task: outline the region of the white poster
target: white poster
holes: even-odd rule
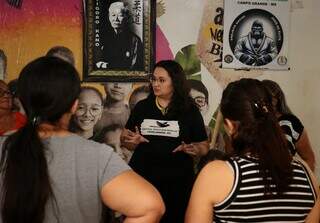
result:
[[[223,68],[246,69],[250,68],[259,69],[289,70],[288,57],[289,14],[290,6],[288,0],[225,0],[224,28],[223,47],[223,60],[222,64]]]

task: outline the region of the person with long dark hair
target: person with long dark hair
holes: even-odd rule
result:
[[[202,117],[199,110],[189,95],[190,89],[187,84],[185,74],[182,68],[176,61],[169,60],[159,62],[155,65],[151,80],[151,91],[149,97],[137,103],[131,114],[121,137],[121,142],[125,147],[134,151],[133,155],[129,163],[132,168],[155,186],[161,194],[164,200],[167,210],[161,221],[163,223],[181,223],[184,219],[184,215],[194,178],[193,160],[193,156],[201,156],[207,153],[208,149],[207,137]]]
[[[230,83],[223,92],[220,106],[226,130],[230,136],[234,152],[227,161],[218,160],[210,162],[201,171],[194,185],[186,214],[185,223],[192,223],[227,222],[319,222],[319,187],[311,170],[302,160],[294,159],[287,148],[286,142],[272,107],[270,97],[267,90],[259,80],[249,79],[241,79],[241,80]]]
[[[299,118],[294,115],[287,104],[286,100],[285,95],[280,86],[275,82],[271,80],[263,80],[262,82],[268,90],[272,97],[272,102],[273,108],[276,114],[276,116],[283,131],[287,140],[290,152],[294,155],[298,154],[309,166],[315,172],[315,155],[311,146],[307,132]]]
[[[25,109],[28,118],[25,126],[9,137],[0,137],[1,158],[0,163],[1,172],[0,185],[1,215],[0,222],[7,223],[30,222],[34,223],[53,222],[67,223],[74,222],[97,223],[101,221],[103,203],[109,207],[127,216],[126,222],[158,222],[164,210],[161,198],[155,188],[142,178],[136,174],[106,145],[87,140],[67,131],[71,115],[76,112],[80,87],[80,80],[77,72],[72,65],[58,58],[50,57],[41,57],[31,62],[22,69],[18,82],[18,96]]]

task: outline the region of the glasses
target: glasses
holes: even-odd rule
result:
[[[163,83],[167,82],[167,80],[162,78],[156,79],[155,77],[151,77],[150,80],[151,84],[159,83],[160,84],[165,84]]]
[[[5,95],[10,96],[12,96],[11,92],[7,90],[0,89],[0,97],[4,97]]]
[[[206,105],[206,101],[205,97],[199,96],[197,97],[195,97],[194,100],[196,104],[200,107],[202,107]]]
[[[80,116],[84,115],[88,110],[89,112],[89,113],[93,116],[99,115],[102,111],[102,106],[97,105],[91,106],[83,105],[79,105],[77,111],[76,110],[76,115]]]

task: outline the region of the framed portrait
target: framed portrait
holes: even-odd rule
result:
[[[83,80],[89,82],[137,82],[148,81],[155,59],[155,1],[149,0],[85,0],[84,3],[84,61]]]

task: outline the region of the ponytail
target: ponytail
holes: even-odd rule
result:
[[[292,158],[285,139],[277,120],[274,115],[269,111],[265,116],[263,121],[259,122],[257,128],[257,135],[254,141],[254,146],[257,152],[260,159],[260,168],[263,174],[266,187],[266,193],[270,193],[272,188],[270,186],[271,182],[267,180],[267,175],[271,176],[277,189],[277,192],[280,193],[284,192],[287,188],[289,184],[292,177],[292,165],[291,167]]]
[[[290,183],[292,178],[292,165],[291,167],[292,158],[284,136],[281,130],[271,103],[271,98],[266,90],[260,81],[252,79],[242,79],[238,81],[230,83],[224,91],[221,102],[221,110],[224,117],[237,122],[237,129],[236,133],[232,138],[232,143],[234,150],[237,155],[242,155],[249,154],[259,159],[259,167],[266,185],[265,190],[265,194],[271,194],[274,190],[280,194],[286,190]],[[275,189],[270,187],[273,184],[277,185]],[[272,181],[267,178],[271,176]]]
[[[1,211],[3,223],[18,223],[23,222],[42,223],[44,220],[46,203],[50,197],[53,197],[53,193],[49,177],[45,151],[45,147],[41,141],[36,130],[37,126],[34,120],[30,120],[25,126],[14,134],[8,137],[4,144],[0,164],[1,170],[3,174],[3,185]]]
[[[44,122],[54,125],[61,120],[64,114],[68,113],[79,95],[80,89],[80,80],[76,69],[68,63],[58,58],[50,57],[40,57],[31,62],[23,68],[20,74],[18,82],[18,92],[19,98],[27,114],[28,120],[26,125],[15,133],[7,138],[3,145],[0,163],[2,181],[1,196],[1,215],[3,223],[22,223],[26,222],[35,223],[42,223],[46,215],[45,211],[48,201],[53,202],[53,213],[59,222],[58,215],[57,203],[54,196],[53,189],[51,185],[47,159],[48,151],[46,146],[40,138],[38,132],[38,125]]]

